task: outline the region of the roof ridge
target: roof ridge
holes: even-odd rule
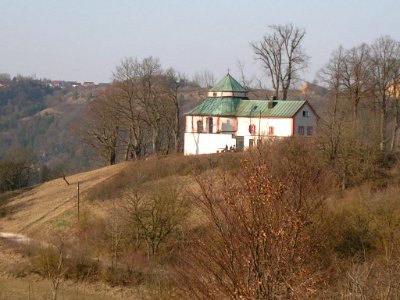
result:
[[[273,100],[278,103],[272,108],[267,107],[270,101],[255,99],[248,100],[237,97],[214,97],[216,98],[208,97],[200,104],[185,114],[189,115],[218,116],[226,116],[239,117],[254,116],[256,113],[261,112],[263,117],[279,117],[286,118],[293,117],[306,102],[305,100]],[[254,104],[257,104],[258,109],[254,110]]]
[[[221,80],[212,88],[208,91],[215,92],[247,92],[247,91],[233,76],[228,73],[229,74],[226,74],[224,78]]]

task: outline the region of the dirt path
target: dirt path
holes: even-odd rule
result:
[[[0,238],[2,238],[13,241],[19,243],[28,243],[32,242],[32,239],[24,235],[20,234],[11,233],[5,232],[0,232]]]

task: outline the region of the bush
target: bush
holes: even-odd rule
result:
[[[308,299],[315,296],[325,281],[324,272],[326,267],[313,242],[319,238],[324,241],[324,236],[314,236],[318,231],[314,227],[313,218],[323,205],[323,201],[330,189],[328,184],[329,173],[323,164],[319,164],[312,145],[296,139],[289,139],[264,145],[245,154],[239,172],[234,174],[224,172],[218,173],[213,177],[198,177],[199,195],[194,197],[193,201],[200,211],[204,213],[208,221],[201,230],[194,231],[180,253],[181,260],[177,267],[177,284],[183,291],[183,296],[204,299]]]

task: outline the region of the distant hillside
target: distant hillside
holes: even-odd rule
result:
[[[19,78],[10,82],[8,86],[0,87],[0,160],[6,156],[12,156],[15,149],[22,149],[32,154],[39,165],[56,166],[68,163],[69,167],[72,171],[84,170],[93,166],[90,160],[91,151],[86,145],[82,144],[73,132],[75,126],[79,127],[81,113],[89,102],[97,93],[99,89],[89,88],[74,88],[64,89],[51,87],[44,82],[27,78]]]
[[[53,94],[53,90],[37,81],[27,79],[11,80],[8,86],[1,87],[0,92],[0,130],[9,129],[15,127],[20,119],[33,115],[46,107],[45,98]]]
[[[32,154],[37,162],[38,166],[45,166],[52,169],[62,169],[68,173],[75,173],[101,166],[103,163],[96,153],[80,139],[79,132],[82,128],[82,114],[90,102],[95,99],[96,95],[103,90],[105,86],[81,86],[64,88],[51,86],[46,82],[25,78],[9,81],[5,86],[0,87],[0,160],[12,155],[16,148]],[[182,87],[181,97],[182,101],[181,116],[200,102],[207,95],[205,90],[192,85]]]

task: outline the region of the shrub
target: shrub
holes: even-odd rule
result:
[[[243,159],[240,171],[236,174],[220,173],[211,178],[197,178],[201,194],[193,200],[209,221],[202,229],[194,232],[181,253],[181,262],[177,267],[178,286],[182,288],[184,296],[202,299],[301,299],[310,299],[324,285],[324,265],[313,243],[317,237],[310,236],[317,231],[313,227],[313,216],[320,208],[329,190],[326,185],[328,173],[322,164],[318,164],[312,146],[291,138],[280,143],[267,145],[249,152]]]

